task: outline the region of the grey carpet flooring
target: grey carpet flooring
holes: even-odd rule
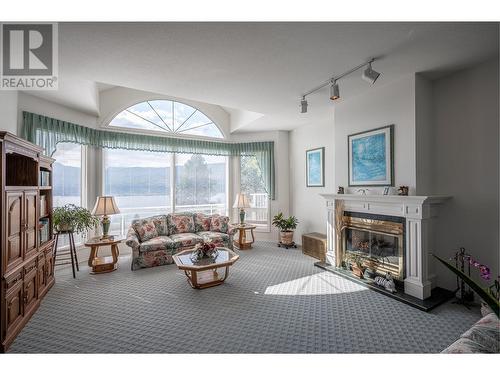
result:
[[[440,351],[450,344],[480,318],[478,310],[468,310],[462,306],[447,303],[428,314],[313,266],[315,260],[302,254],[299,250],[277,248],[274,243],[258,242],[251,251],[239,251],[240,259],[231,269],[225,284],[204,290],[194,290],[188,284],[185,275],[173,265],[130,271],[130,254],[120,257],[119,270],[110,274],[90,275],[87,267],[83,266],[74,281],[68,268],[56,271],[56,283],[43,301],[39,309],[9,349],[11,353],[431,353]]]

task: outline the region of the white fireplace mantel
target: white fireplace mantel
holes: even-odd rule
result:
[[[433,233],[434,223],[438,215],[438,206],[451,197],[447,196],[414,196],[380,195],[342,194],[321,194],[326,200],[327,214],[327,259],[330,264],[338,266],[341,260],[336,259],[335,247],[337,243],[335,208],[336,202],[342,202],[344,211],[403,217],[406,219],[405,270],[404,288],[405,293],[423,300],[430,297],[434,278],[428,271],[428,258],[433,249],[434,237]]]

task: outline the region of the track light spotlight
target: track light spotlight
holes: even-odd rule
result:
[[[340,98],[339,86],[338,85],[336,82],[337,81],[333,81],[330,87],[330,99],[332,100],[336,100]]]
[[[372,69],[371,63],[369,63],[367,68],[363,71],[362,75],[362,79],[363,79],[373,85],[380,75],[380,73]]]
[[[301,108],[301,113],[307,113],[308,103],[304,96],[300,102]]]

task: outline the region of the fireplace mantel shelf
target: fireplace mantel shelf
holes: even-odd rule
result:
[[[348,200],[352,201],[373,202],[383,202],[399,204],[403,203],[420,204],[428,203],[433,204],[438,204],[443,202],[451,198],[451,196],[436,195],[428,196],[410,196],[388,195],[383,195],[369,194],[365,195],[361,194],[319,194],[327,200]]]

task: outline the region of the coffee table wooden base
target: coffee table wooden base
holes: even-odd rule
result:
[[[187,277],[188,281],[192,288],[197,289],[203,289],[219,285],[223,283],[226,279],[229,273],[229,266],[225,266],[224,275],[222,278],[219,274],[219,272],[215,269],[199,271],[191,270],[186,270],[184,271]]]

